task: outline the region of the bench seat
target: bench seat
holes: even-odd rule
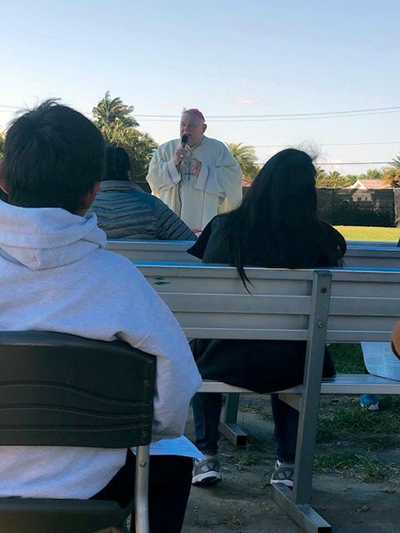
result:
[[[376,394],[380,395],[385,394],[400,394],[400,381],[397,381],[367,374],[338,374],[333,378],[323,379],[321,386],[321,394],[353,394],[357,395],[364,394]],[[204,380],[199,392],[212,393],[218,392],[221,393],[255,393],[251,390],[231,385],[218,381]],[[278,392],[289,394],[301,394],[303,391],[303,385]]]

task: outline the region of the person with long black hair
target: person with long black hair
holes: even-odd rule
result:
[[[275,268],[307,268],[339,266],[347,245],[341,234],[328,224],[320,220],[317,215],[316,172],[312,158],[305,152],[294,149],[286,149],[273,156],[262,168],[239,207],[229,213],[215,216],[188,252],[208,263],[223,263],[235,266],[246,289],[251,293],[251,281],[246,277],[245,265]],[[203,379],[214,379],[262,393],[272,392],[302,384],[306,349],[306,343],[302,341],[252,340],[217,340],[197,339],[191,342],[192,350]],[[221,409],[222,394],[195,394],[193,405],[196,434],[196,445],[206,456],[205,460],[195,462],[192,484],[203,485],[215,483],[221,480],[218,456],[218,427]],[[280,400],[276,394],[272,394],[272,407],[275,424],[275,435],[278,441],[277,460],[271,482],[292,486],[298,421],[298,412]],[[336,372],[327,351],[324,366],[324,376],[332,376]]]

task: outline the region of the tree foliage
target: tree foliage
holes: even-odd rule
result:
[[[257,163],[257,158],[255,150],[253,146],[244,145],[243,143],[227,143],[227,146],[232,155],[238,162],[241,168],[244,179],[254,179],[258,173],[260,169]]]
[[[112,99],[108,90],[100,101],[97,106],[93,108],[94,122],[100,129],[107,144],[115,146],[121,146],[126,150],[130,157],[132,178],[136,181],[144,181],[148,171],[149,164],[152,154],[157,147],[157,143],[152,138],[149,134],[138,131],[137,128],[139,124],[131,115],[134,108],[123,103],[119,97]]]
[[[316,184],[318,188],[343,188],[348,187],[354,184],[357,180],[357,176],[348,175],[344,176],[339,173],[341,172],[335,171],[330,172],[327,174],[325,170],[318,166],[316,168],[317,173],[316,178]]]
[[[400,155],[397,155],[389,164],[390,166],[383,170],[382,177],[382,181],[383,181],[393,187],[400,187]]]
[[[368,171],[363,174],[359,175],[357,179],[361,180],[366,179],[370,180],[372,179],[377,180],[381,180],[382,178],[382,171],[379,170],[375,168],[372,168],[367,170]]]
[[[4,132],[0,131],[0,160],[3,159],[4,146],[5,140],[5,136]]]
[[[314,168],[316,168],[316,173],[317,187],[318,185],[318,180],[320,180],[327,177],[326,171],[320,166],[318,165]]]
[[[134,107],[123,103],[120,97],[112,99],[110,95],[110,91],[107,91],[104,96],[95,107],[93,107],[92,111],[94,118],[94,122],[99,129],[108,128],[112,128],[116,123],[120,123],[125,127],[135,127],[139,126],[138,122],[131,115],[134,109]]]

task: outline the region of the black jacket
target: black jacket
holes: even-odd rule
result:
[[[265,393],[292,387],[302,383],[307,343],[300,341],[246,340],[196,339],[191,342],[191,347],[200,372],[203,378],[223,381],[232,385],[248,388],[260,393]],[[225,245],[223,238],[224,229],[227,219],[227,215],[218,215],[206,227],[198,239],[187,252],[201,259],[206,263],[228,263]],[[346,250],[346,243],[341,234],[328,224],[322,223],[322,230],[328,245],[323,252],[319,253],[317,249],[311,248],[310,254],[311,260],[316,263],[307,267],[335,267],[340,265],[340,261]],[[333,376],[335,372],[334,365],[326,349],[324,365],[324,377]],[[252,263],[254,266],[269,267],[270,258],[262,257]],[[327,255],[326,250],[331,250]]]

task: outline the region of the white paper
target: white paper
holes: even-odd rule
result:
[[[175,455],[179,456],[190,457],[201,460],[204,459],[204,455],[199,451],[195,445],[184,436],[173,439],[164,439],[150,444],[150,455]],[[136,448],[131,448],[134,453],[136,454]]]
[[[370,374],[399,381],[400,381],[400,360],[396,358],[392,351],[390,343],[380,342],[373,343],[369,342],[361,343],[363,353],[365,366]]]

